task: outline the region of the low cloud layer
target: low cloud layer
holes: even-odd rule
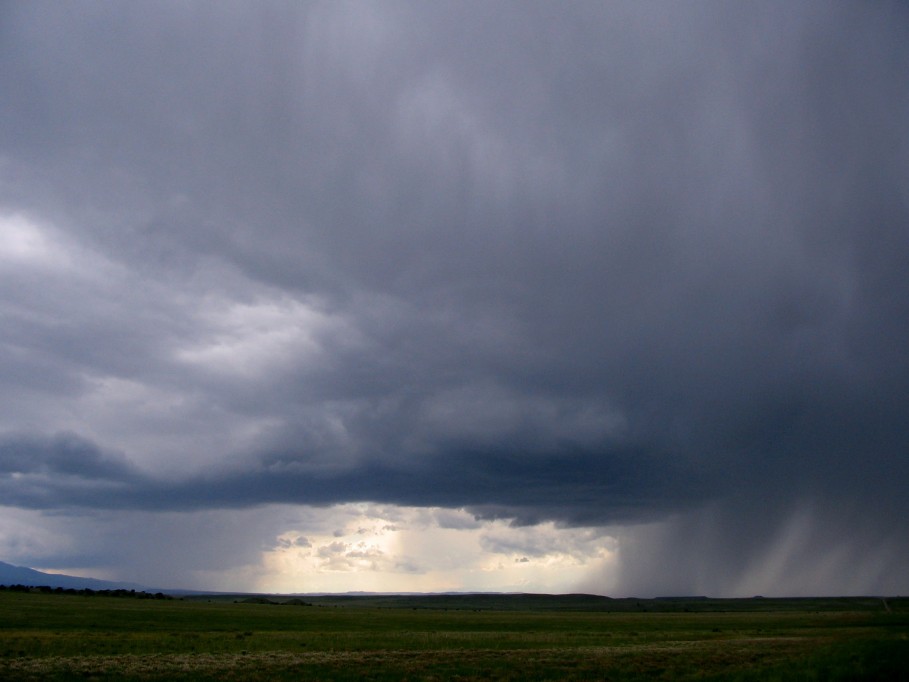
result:
[[[791,592],[905,590],[909,417],[909,228],[909,15],[901,3],[765,3],[760,6],[590,3],[555,8],[546,2],[429,4],[404,2],[63,7],[34,1],[0,8],[0,442],[0,502],[10,508],[63,515],[251,513],[268,505],[327,506],[357,501],[466,511],[482,521],[622,529],[620,590],[737,593],[775,581]]]

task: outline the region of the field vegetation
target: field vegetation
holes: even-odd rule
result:
[[[21,680],[503,680],[539,679],[558,680],[894,680],[909,679],[909,599],[657,599],[613,599],[583,595],[492,595],[269,597],[246,595],[213,595],[167,599],[131,599],[121,596],[31,592],[0,591],[0,680]]]

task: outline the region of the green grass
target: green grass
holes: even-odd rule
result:
[[[583,596],[491,595],[421,597],[336,597],[306,598],[313,606],[237,603],[237,596],[161,601],[0,592],[0,679],[67,680],[361,680],[525,679],[574,680],[892,680],[909,679],[909,602],[889,599],[887,611],[880,599],[811,600],[611,600]]]

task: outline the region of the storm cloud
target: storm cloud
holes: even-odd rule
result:
[[[6,3],[0,9],[0,487],[5,507],[67,515],[200,513],[289,505],[325,506],[359,501],[468,511],[479,519],[621,529],[619,591],[738,594],[768,583],[798,593],[906,591],[909,456],[909,11],[902,3],[680,3],[390,2],[80,4]]]

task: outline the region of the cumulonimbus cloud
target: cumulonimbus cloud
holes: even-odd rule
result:
[[[0,418],[0,478],[5,504],[37,509],[207,509],[290,503],[323,505],[358,500],[471,509],[477,516],[578,524],[646,523],[680,514],[678,542],[709,554],[744,527],[765,548],[801,532],[807,544],[833,542],[837,506],[866,510],[867,536],[890,548],[888,528],[904,527],[909,433],[907,170],[907,10],[898,3],[674,6],[576,5],[553,13],[546,3],[467,3],[439,6],[410,3],[232,6],[217,14],[174,6],[69,8],[30,3],[0,9],[0,210],[9,229],[0,239],[0,394],[9,407]],[[715,541],[695,539],[709,508]],[[789,532],[799,512],[813,519]]]

